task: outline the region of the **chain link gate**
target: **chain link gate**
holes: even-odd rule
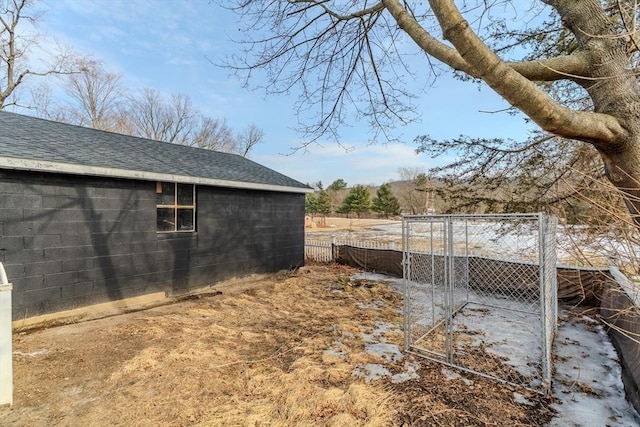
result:
[[[424,215],[403,217],[404,335],[404,351],[468,372],[546,393],[549,389],[552,372],[551,353],[557,322],[557,293],[555,236],[556,222],[554,218],[541,214],[507,214],[503,215]]]

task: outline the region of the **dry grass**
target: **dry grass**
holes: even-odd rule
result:
[[[349,283],[342,279],[354,271],[346,267],[316,266],[285,275],[267,275],[220,285],[223,294],[195,297],[178,303],[131,314],[15,335],[15,407],[0,409],[0,425],[51,426],[123,425],[130,426],[312,426],[465,425],[539,425],[550,416],[539,396],[529,395],[532,406],[515,403],[513,389],[478,378],[447,379],[440,366],[420,361],[419,379],[393,385],[387,378],[368,382],[352,374],[357,364],[384,363],[391,372],[401,371],[405,361],[389,362],[365,352],[363,336],[375,328],[376,321],[399,324],[401,297],[382,283]],[[389,343],[400,344],[402,337],[395,331],[384,336]],[[325,352],[330,348],[342,350],[343,356]],[[362,308],[377,301],[375,308]]]

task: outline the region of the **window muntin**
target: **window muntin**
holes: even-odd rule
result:
[[[157,232],[191,232],[195,231],[195,185],[191,184],[187,184],[164,182],[159,182],[156,184],[157,216]]]

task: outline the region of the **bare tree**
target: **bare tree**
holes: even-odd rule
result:
[[[49,120],[68,123],[70,121],[65,109],[59,108],[57,100],[53,97],[53,88],[50,82],[44,81],[30,89],[30,107],[37,117],[40,117]]]
[[[30,77],[42,77],[54,74],[69,74],[80,70],[81,64],[76,54],[69,50],[59,49],[50,55],[46,63],[38,64],[30,54],[39,46],[40,38],[37,34],[33,34],[21,30],[21,23],[27,22],[35,26],[41,14],[33,8],[33,0],[0,0],[0,109],[12,106],[31,107],[19,103],[17,91]]]
[[[118,129],[119,110],[125,97],[125,90],[122,84],[122,75],[115,73],[107,72],[99,62],[92,61],[87,63],[82,72],[67,76],[63,88],[69,99],[65,106],[69,116],[68,121],[81,126],[89,126],[93,128],[111,131]]]
[[[129,97],[128,101],[127,116],[131,130],[131,134],[155,140],[173,143],[186,144],[190,134],[193,130],[197,112],[191,100],[185,95],[172,95],[168,103],[157,89],[144,88],[140,90],[138,94]]]
[[[250,152],[263,139],[263,131],[254,125],[250,125],[246,130],[235,135],[226,119],[212,118],[201,114],[187,95],[173,94],[168,101],[158,90],[145,88],[141,90],[137,95],[128,97],[126,106],[117,117],[116,124],[120,132],[151,139],[212,150],[238,154],[246,157]]]
[[[216,119],[204,116],[200,116],[196,128],[187,142],[186,145],[217,151],[230,152],[235,152],[236,144],[232,129],[228,124],[226,119]]]
[[[459,74],[484,83],[548,134],[593,145],[603,163],[606,176],[625,197],[625,203],[636,225],[640,228],[640,87],[636,76],[640,57],[637,2],[630,0],[545,0],[525,5],[514,1],[477,2],[388,0],[357,2],[305,0],[244,0],[236,2],[235,10],[241,13],[250,30],[242,32],[247,48],[243,55],[230,60],[229,65],[241,72],[263,67],[271,78],[266,89],[272,92],[284,92],[296,85],[302,88],[299,110],[304,112],[310,103],[320,105],[314,125],[303,129],[316,136],[335,132],[348,115],[348,104],[353,104],[360,117],[370,119],[375,129],[385,132],[388,125],[415,118],[411,100],[420,94],[409,93],[402,82],[438,68],[433,62],[418,70],[407,67],[407,38],[431,61],[435,59]],[[586,111],[575,107],[575,100],[587,99],[590,108]],[[268,30],[267,36],[254,38]]]
[[[257,144],[261,143],[264,137],[264,131],[254,124],[250,124],[245,130],[241,132],[236,135],[236,153],[246,158],[250,152]]]
[[[418,182],[420,176],[426,176],[423,169],[418,167],[401,167],[397,172],[401,182],[394,183],[394,192],[398,198],[402,208],[413,214],[422,213],[426,210],[428,203],[428,193],[425,191],[418,191],[421,189],[420,184],[425,184],[422,182]]]

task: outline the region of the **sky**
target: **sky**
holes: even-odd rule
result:
[[[239,48],[231,39],[242,27],[236,15],[207,0],[43,0],[44,13],[39,24],[39,31],[44,39],[43,45],[57,43],[102,61],[106,71],[122,73],[124,86],[133,91],[142,88],[154,88],[167,95],[178,93],[188,95],[201,112],[212,117],[225,118],[233,129],[239,131],[253,123],[264,131],[265,139],[248,156],[253,160],[304,183],[314,184],[319,181],[327,185],[337,179],[343,179],[349,184],[378,185],[399,179],[399,168],[419,168],[424,171],[453,159],[451,154],[434,159],[415,153],[414,137],[426,134],[436,138],[453,138],[459,136],[521,138],[525,136],[528,128],[522,117],[514,117],[504,113],[486,113],[501,110],[509,106],[488,88],[455,80],[449,75],[443,76],[417,100],[421,122],[398,128],[395,132],[401,142],[371,141],[372,133],[367,122],[353,123],[340,129],[340,145],[328,139],[296,151],[305,141],[295,129],[297,122],[294,106],[296,95],[268,96],[258,88],[264,81],[259,72],[250,82],[248,88],[228,70],[214,65]],[[428,68],[426,58],[415,58],[418,67]],[[418,93],[425,85],[413,87],[410,81],[408,87]]]

